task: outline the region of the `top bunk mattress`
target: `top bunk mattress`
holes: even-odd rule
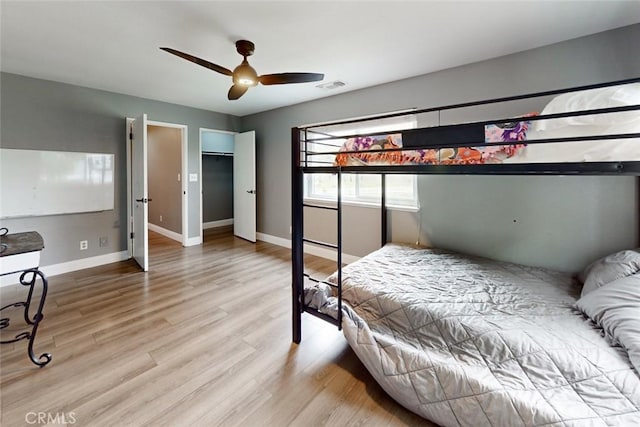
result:
[[[640,138],[611,138],[566,142],[534,142],[540,140],[560,138],[579,138],[640,133],[640,110],[618,112],[583,115],[536,120],[530,120],[538,113],[530,113],[519,119],[501,123],[473,123],[406,130],[401,132],[349,138],[345,140],[334,160],[335,166],[412,165],[453,165],[484,164],[640,161]],[[543,116],[606,108],[640,106],[640,83],[634,83],[559,95],[549,102],[541,113]],[[452,148],[442,147],[446,144],[452,144]],[[485,143],[473,147],[472,143]]]

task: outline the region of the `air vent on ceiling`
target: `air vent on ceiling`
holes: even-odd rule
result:
[[[346,83],[341,81],[335,80],[337,81],[328,82],[315,86],[321,89],[328,89],[326,90],[336,89],[342,87],[346,85]]]

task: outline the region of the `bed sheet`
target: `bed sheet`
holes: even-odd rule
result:
[[[343,331],[350,345],[374,377],[389,394],[404,406],[430,420],[445,426],[585,426],[640,425],[640,377],[635,373],[623,348],[607,342],[599,329],[572,307],[581,291],[567,274],[437,250],[390,244],[343,269]],[[315,292],[316,302],[335,314],[335,301],[319,301],[320,292]],[[335,274],[328,279],[335,282]]]

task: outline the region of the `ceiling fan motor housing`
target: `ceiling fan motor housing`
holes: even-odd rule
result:
[[[235,43],[237,51],[237,52],[244,57],[250,56],[253,55],[253,54],[255,50],[255,46],[253,42],[246,40],[239,40]]]

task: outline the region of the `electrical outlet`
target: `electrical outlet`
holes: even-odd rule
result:
[[[86,240],[82,240],[84,241],[80,241],[80,250],[87,250],[88,248],[88,241]]]
[[[163,217],[161,214],[159,217],[159,221],[162,222],[163,222]]]
[[[108,238],[105,236],[99,238],[99,246],[102,247],[107,247],[108,245]]]

